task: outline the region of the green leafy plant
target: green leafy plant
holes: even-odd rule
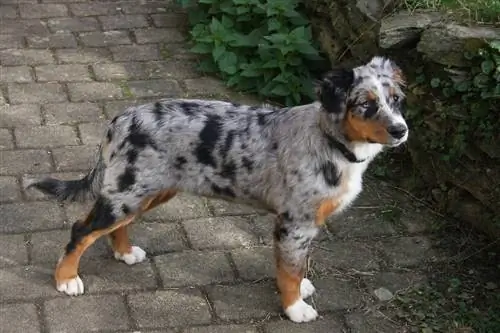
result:
[[[288,105],[294,105],[314,98],[312,82],[315,72],[325,66],[325,61],[320,55],[313,39],[309,22],[299,11],[300,0],[176,0],[188,9],[191,39],[194,44],[190,51],[204,56],[199,66],[200,71],[218,74],[228,86],[240,91],[255,93],[266,98],[270,98]]]
[[[413,91],[419,91],[423,94],[430,94],[434,97],[432,101],[433,115],[423,118],[424,112],[418,107],[409,110],[408,115],[417,129],[421,129],[422,141],[430,150],[440,152],[443,160],[457,160],[470,149],[479,144],[489,145],[499,139],[500,115],[500,41],[494,41],[474,53],[465,53],[464,57],[468,59],[472,65],[459,75],[445,70],[430,78],[427,73],[431,70],[426,71],[423,67],[418,70]]]

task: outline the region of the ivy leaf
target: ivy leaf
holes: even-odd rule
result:
[[[484,74],[489,74],[495,69],[495,65],[493,61],[489,60],[486,60],[481,63],[481,69]]]
[[[199,70],[202,72],[208,73],[212,73],[217,72],[217,67],[215,63],[210,59],[209,59],[201,62],[198,66],[198,70]]]
[[[432,78],[430,84],[432,88],[437,88],[441,84],[441,80],[438,78]]]
[[[474,77],[473,82],[475,87],[476,86],[478,88],[483,88],[487,87],[489,81],[489,77],[485,74],[481,73]]]
[[[275,18],[270,18],[267,23],[268,23],[268,28],[270,32],[274,31],[278,31],[280,29],[281,25],[281,23]]]
[[[463,81],[456,84],[455,85],[455,90],[457,90],[459,92],[465,92],[469,90],[471,86],[471,85],[470,81]]]
[[[212,52],[212,47],[210,44],[202,43],[197,43],[195,46],[190,49],[191,52],[199,54],[208,54]]]
[[[250,10],[248,7],[242,6],[240,6],[236,8],[236,14],[238,15],[245,14],[251,11]]]
[[[215,62],[218,62],[220,58],[226,51],[226,49],[224,45],[216,45],[214,49],[212,51],[212,55]]]
[[[282,83],[278,84],[271,90],[272,95],[273,94],[279,96],[288,96],[290,93],[290,91],[286,84]]]
[[[224,72],[231,75],[236,73],[237,71],[237,65],[238,59],[235,53],[231,52],[225,52],[219,59],[218,61],[219,69]]]
[[[500,52],[500,40],[494,40],[496,41],[491,41],[489,44],[490,47],[499,52]]]

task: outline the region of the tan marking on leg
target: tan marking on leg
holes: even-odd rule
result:
[[[275,245],[276,276],[277,285],[280,292],[280,297],[282,306],[284,310],[286,309],[300,299],[301,299],[300,290],[300,285],[305,273],[304,267],[292,267],[286,264],[282,259],[280,250]]]
[[[131,252],[131,246],[128,234],[127,226],[123,226],[110,233],[111,245],[114,251],[120,254],[126,254]],[[150,210],[166,202],[175,196],[177,192],[174,190],[166,190],[152,197],[146,199],[141,206],[140,212],[142,213]]]
[[[57,285],[77,277],[80,259],[84,252],[89,247],[100,237],[110,233],[129,224],[135,217],[135,215],[131,215],[120,221],[115,223],[109,228],[95,231],[84,237],[76,245],[75,250],[65,255],[60,261],[57,266],[54,274]]]
[[[318,209],[317,208],[315,222],[317,226],[319,226],[323,225],[325,221],[337,208],[339,204],[336,200],[332,199],[328,199],[321,202]]]

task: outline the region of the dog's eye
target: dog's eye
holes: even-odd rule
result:
[[[398,102],[400,98],[398,97],[400,96],[394,95],[393,97],[393,101],[396,102]]]
[[[362,105],[360,105],[364,108],[368,108],[370,104],[367,100],[366,102],[362,103]]]

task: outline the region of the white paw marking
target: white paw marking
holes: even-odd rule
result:
[[[57,289],[59,292],[63,292],[71,296],[76,296],[80,295],[84,293],[84,285],[82,281],[79,276],[75,276],[77,277],[57,285]]]
[[[297,300],[294,304],[285,309],[285,313],[291,321],[298,323],[311,321],[317,318],[318,314],[316,310],[311,306],[302,300]]]
[[[310,297],[315,291],[316,290],[314,286],[310,280],[306,278],[303,278],[301,282],[300,289],[300,294],[303,299]]]
[[[118,252],[114,252],[115,259],[120,260],[125,262],[126,264],[131,265],[144,261],[146,257],[146,252],[139,247],[137,246],[132,246],[131,249],[131,253],[121,254]]]

